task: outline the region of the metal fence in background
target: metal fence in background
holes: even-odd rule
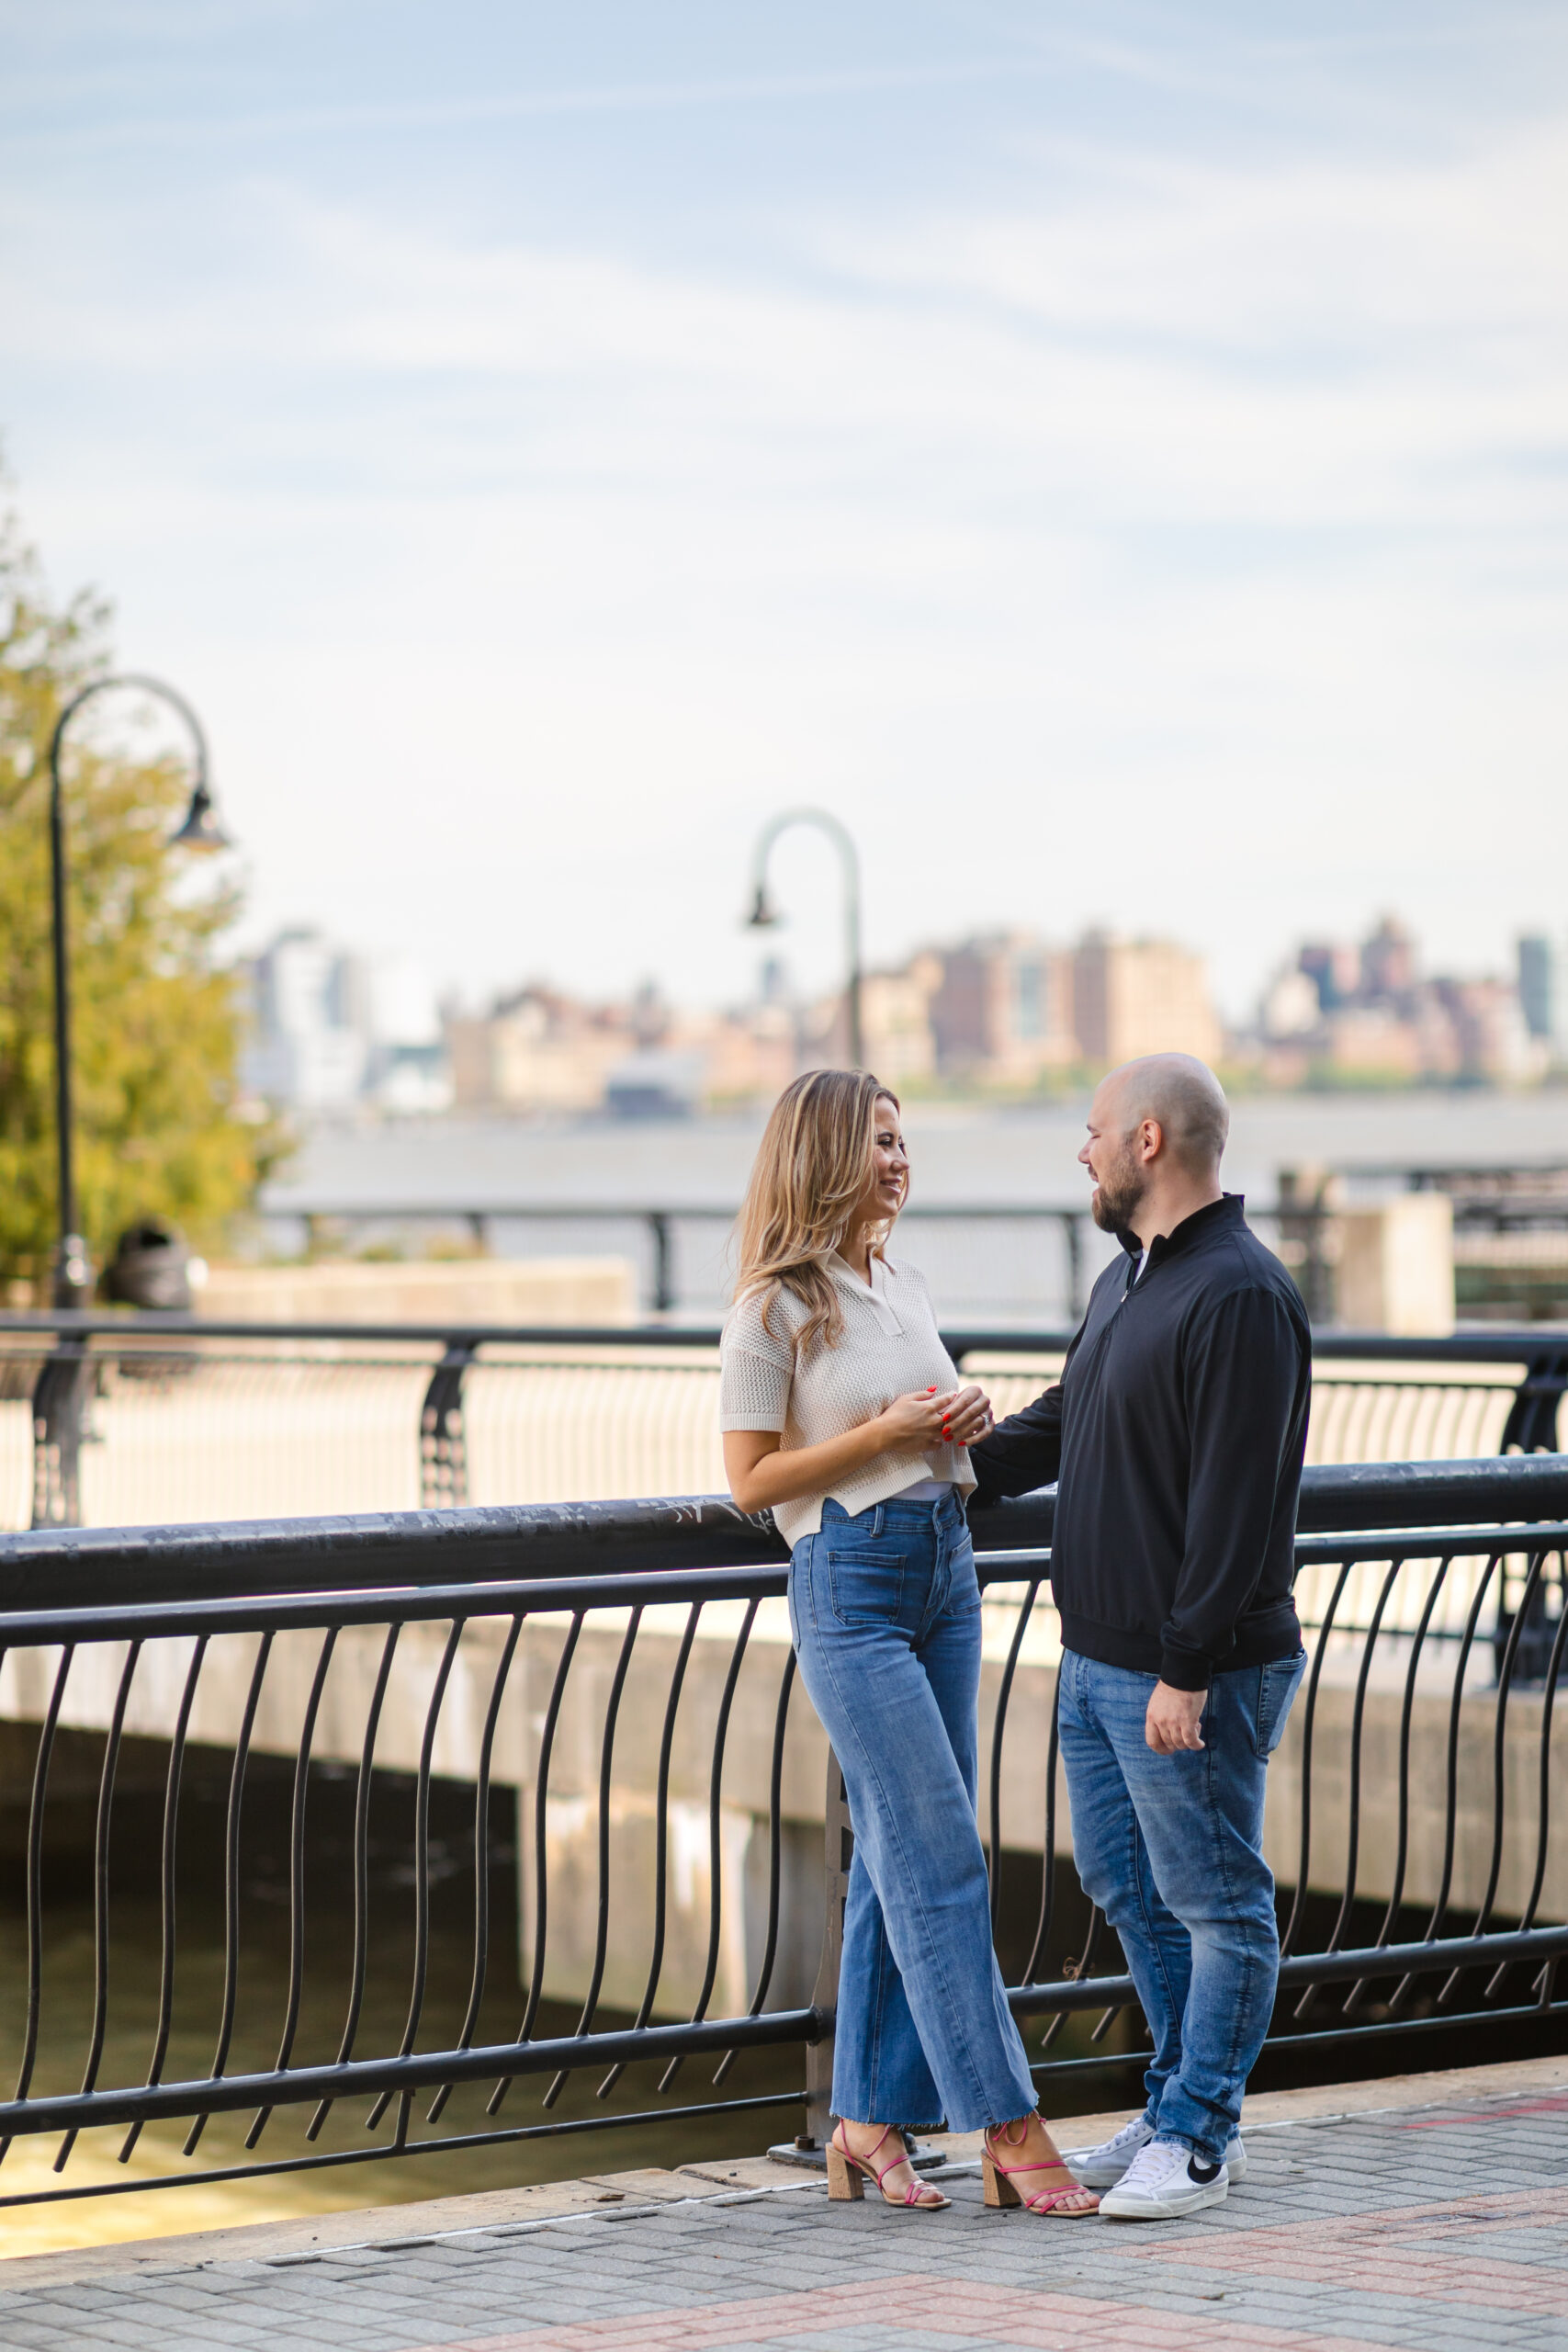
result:
[[[265,1209],[262,1222],[278,1242],[313,1256],[344,1247],[400,1250],[443,1238],[459,1239],[485,1256],[574,1255],[612,1250],[631,1261],[638,1293],[653,1314],[717,1317],[729,1297],[733,1271],[729,1254],[736,1205],[589,1203],[522,1203],[497,1201],[468,1206],[418,1203],[354,1204]],[[1077,1321],[1087,1297],[1088,1283],[1117,1245],[1096,1227],[1087,1207],[1053,1207],[1032,1204],[919,1204],[907,1211],[899,1222],[938,1296],[963,1303],[963,1313],[1037,1322]],[[1303,1232],[1315,1232],[1317,1212],[1308,1208]]]
[[[0,2185],[0,2204],[445,2153],[644,2123],[668,2133],[737,2114],[819,2143],[827,2126],[839,1933],[851,1844],[840,1779],[795,1681],[783,1614],[784,1548],[770,1526],[710,1498],[132,1532],[45,1532],[0,1539],[0,1728],[12,1746],[10,1853],[22,1891],[17,2000],[0,2028],[17,2073],[0,2109],[0,2151],[56,2142],[48,2184]],[[1404,2063],[1512,2023],[1545,2032],[1568,2011],[1554,1987],[1568,1939],[1568,1790],[1555,1700],[1568,1625],[1562,1605],[1568,1469],[1551,1458],[1308,1472],[1301,1517],[1312,1670],[1271,1775],[1269,1839],[1280,1879],[1286,1956],[1270,2049],[1301,2053],[1387,2042]],[[1056,1753],[1047,1496],[976,1515],[980,1580],[1015,1630],[985,1668],[983,1813],[1009,1993],[1046,2097],[1135,2058],[1143,2036],[1132,1986],[1072,1876]],[[1517,1630],[1545,1589],[1556,1596],[1545,1653],[1527,1663]],[[1488,1625],[1505,1624],[1495,1687],[1478,1690],[1471,1668]],[[53,1892],[72,1839],[83,1860],[73,1907]],[[1436,1634],[1443,1596],[1463,1570],[1464,1621]],[[122,2172],[143,2132],[156,2144],[152,2170]]]
[[[717,1329],[654,1325],[630,1330],[217,1324],[196,1318],[104,1315],[0,1317],[0,1526],[144,1523],[711,1490],[724,1483],[717,1412]],[[1568,1372],[1568,1335],[1532,1328],[1419,1340],[1318,1332],[1308,1459],[1314,1463],[1472,1456],[1489,1452],[1555,1450]],[[999,1415],[1018,1408],[1056,1374],[1069,1333],[970,1327],[944,1334],[957,1362],[987,1385]]]

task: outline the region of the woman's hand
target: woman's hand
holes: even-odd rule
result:
[[[732,1497],[749,1513],[830,1489],[837,1479],[852,1475],[886,1452],[927,1453],[944,1443],[964,1445],[977,1442],[993,1425],[988,1400],[976,1385],[939,1393],[934,1386],[897,1399],[882,1412],[837,1437],[807,1448],[784,1449],[779,1433],[745,1430],[726,1431],[723,1440],[726,1472]]]
[[[989,1401],[978,1386],[970,1385],[941,1394],[933,1387],[897,1398],[877,1417],[874,1425],[887,1451],[928,1451],[946,1442],[965,1445],[977,1441],[992,1427]]]

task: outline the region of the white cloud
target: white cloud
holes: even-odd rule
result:
[[[750,268],[615,243],[410,223],[411,208],[254,177],[229,184],[221,215],[173,223],[167,264],[148,264],[148,208],[59,209],[51,192],[7,198],[11,336],[34,381],[104,387],[57,426],[36,402],[20,437],[30,509],[50,547],[120,593],[128,652],[177,672],[206,702],[265,917],[321,913],[375,945],[420,936],[439,967],[475,981],[530,967],[611,986],[653,966],[690,992],[733,985],[751,961],[728,915],[754,826],[781,797],[833,797],[864,837],[875,951],[988,920],[1112,920],[1176,929],[1211,947],[1236,1000],[1294,924],[1353,922],[1385,899],[1405,905],[1442,953],[1473,963],[1498,952],[1513,919],[1538,920],[1562,853],[1564,541],[1568,124],[1557,119],[1432,157],[1363,164],[1060,160],[1052,194],[858,216],[823,206]],[[809,950],[829,969],[833,925],[824,916]]]

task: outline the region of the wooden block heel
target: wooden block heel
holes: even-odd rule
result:
[[[1004,2148],[1022,2150],[1027,2142],[1028,2126],[1026,2118],[1022,2137],[1014,2141],[1009,2126],[988,2127],[984,2136],[982,2158],[985,2205],[993,2208],[1020,2207],[1039,2217],[1055,2215],[1063,2219],[1088,2218],[1099,2209],[1098,2195],[1089,2205],[1077,2202],[1087,2193],[1057,2154],[1032,2164],[1010,2166],[998,2161],[992,2143],[998,2139]],[[1026,2195],[1018,2186],[1019,2177],[1054,2173],[1065,2176],[1068,2186],[1058,2189],[1042,2187]]]
[[[874,2180],[884,2203],[899,2210],[929,2211],[945,2210],[950,2201],[913,2173],[902,2193],[887,2190],[886,2177],[908,2162],[904,2135],[894,2126],[885,2126],[875,2145],[863,2155],[856,2156],[843,2147],[835,2135],[827,2144],[826,2156],[830,2200],[853,2201],[863,2199],[864,2178]],[[891,2138],[897,2154],[879,2168],[875,2157]]]

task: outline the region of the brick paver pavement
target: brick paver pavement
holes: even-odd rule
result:
[[[87,2352],[96,2346],[323,2352],[1077,2352],[1126,2345],[1175,2352],[1562,2352],[1568,2344],[1568,2093],[1478,2099],[1262,2128],[1248,2133],[1251,2171],[1225,2205],[1181,2223],[1122,2225],[986,2211],[973,2171],[949,2175],[953,2211],[931,2217],[829,2203],[819,2182],[726,2195],[695,2179],[690,2199],[677,2192],[520,2222],[258,2257],[232,2236],[209,2259],[141,2246],[140,2270],[95,2278],[91,2256],[29,2283],[0,2278],[0,2341],[8,2352]]]

